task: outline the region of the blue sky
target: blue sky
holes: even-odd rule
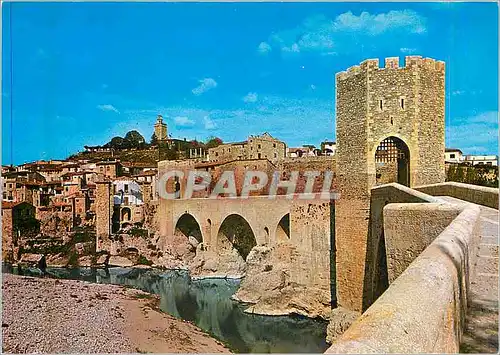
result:
[[[82,149],[83,145],[105,144],[112,137],[136,128],[149,141],[157,113],[163,115],[173,137],[203,140],[210,136],[220,136],[225,142],[244,140],[249,135],[266,131],[294,146],[305,144],[319,144],[323,139],[335,139],[335,74],[368,58],[382,58],[393,56],[418,55],[444,60],[447,65],[447,83],[446,142],[448,147],[457,147],[470,154],[498,153],[498,12],[496,3],[165,3],[2,3],[2,164],[20,163],[37,159],[63,158]]]

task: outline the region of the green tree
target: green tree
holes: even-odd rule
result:
[[[155,133],[153,133],[150,140],[150,144],[153,145],[157,145],[158,143],[158,141]]]
[[[144,137],[137,131],[136,130],[132,130],[127,133],[124,138],[124,144],[129,148],[137,148],[141,146],[142,145],[144,145],[145,141]]]
[[[216,137],[210,137],[205,144],[207,149],[216,147],[222,144],[223,144],[223,142],[220,138]]]
[[[120,149],[122,148],[124,143],[124,139],[121,137],[117,136],[113,138],[112,138],[108,144],[106,145],[109,146],[111,148],[116,149]]]

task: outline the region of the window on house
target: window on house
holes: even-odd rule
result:
[[[128,184],[124,184],[124,190],[126,194],[128,191]]]
[[[3,198],[4,200],[7,199],[7,195],[6,192],[3,192]]]
[[[229,154],[231,151],[230,147],[228,150]]]
[[[277,153],[274,153],[274,158],[277,158]]]
[[[261,159],[261,153],[258,153],[258,159]]]
[[[273,143],[273,147],[276,148],[276,143]]]
[[[261,144],[258,144],[258,149],[261,149]]]
[[[107,170],[109,171],[110,170],[110,166],[107,166],[106,169]]]
[[[102,165],[99,170],[102,172],[104,168]]]
[[[492,162],[488,162],[485,164],[489,165],[492,165]]]
[[[383,100],[379,100],[379,109],[382,110],[383,110]]]
[[[400,105],[401,109],[402,109],[406,108],[404,106],[404,98],[401,98],[400,101]]]
[[[455,154],[450,154],[450,158],[453,158],[451,159],[455,158]]]

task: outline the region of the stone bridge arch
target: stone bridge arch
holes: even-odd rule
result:
[[[217,250],[222,252],[234,247],[245,261],[251,249],[257,245],[257,237],[251,225],[241,214],[231,213],[223,218],[217,233]]]
[[[204,240],[201,225],[196,218],[191,213],[185,212],[176,220],[174,230],[174,234],[182,234],[187,238],[192,235],[201,244]]]
[[[276,226],[275,231],[275,238],[276,242],[278,242],[289,241],[291,237],[290,218],[290,213],[287,213],[280,219]]]

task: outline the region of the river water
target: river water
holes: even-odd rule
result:
[[[192,280],[187,271],[127,268],[111,268],[107,270],[84,268],[46,268],[50,277],[65,279],[82,280],[94,283],[104,283],[130,286],[160,296],[160,306],[161,310],[176,317],[192,322],[202,329],[223,342],[234,352],[243,353],[322,353],[328,348],[325,340],[327,322],[299,316],[263,316],[244,313],[245,305],[232,300],[231,297],[239,287],[239,280],[221,279],[210,279]],[[21,269],[3,263],[1,272],[36,276],[40,276],[40,270],[32,268]]]

